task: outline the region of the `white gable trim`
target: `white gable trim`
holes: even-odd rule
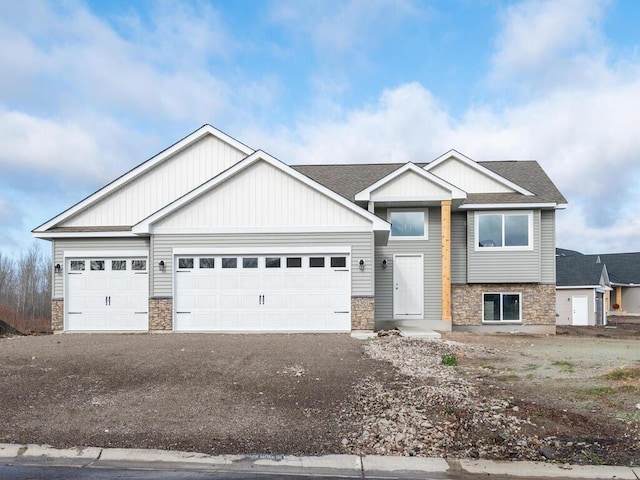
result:
[[[122,231],[104,231],[66,232],[48,232],[45,231],[41,232],[33,232],[33,237],[36,238],[46,239],[67,238],[87,238],[102,237],[107,238],[126,237],[130,238],[139,236],[129,231],[124,232]]]
[[[419,175],[427,181],[429,181],[451,192],[452,199],[466,199],[466,192],[460,189],[440,178],[422,169],[410,162],[409,162],[402,166],[355,195],[355,201],[370,201],[371,195],[374,191],[408,171],[414,172]]]
[[[429,163],[424,168],[427,172],[444,162],[450,158],[455,158],[471,168],[489,177],[505,186],[510,188],[526,196],[534,196],[534,194],[515,183],[490,170],[482,165],[457,151],[452,149]]]
[[[318,183],[261,150],[257,151],[205,183],[133,226],[132,232],[136,234],[150,234],[154,223],[176,211],[253,164],[259,161],[264,161],[283,172],[291,176],[315,190],[321,193],[357,214],[372,222],[374,231],[390,231],[390,224],[371,213],[361,208],[324,186]]]
[[[34,236],[39,232],[43,232],[63,222],[67,219],[97,202],[125,184],[133,180],[177,153],[200,140],[207,135],[211,135],[228,144],[247,155],[253,154],[254,150],[210,125],[206,124],[197,130],[176,143],[123,175],[104,187],[57,216],[33,230]]]
[[[499,209],[554,209],[559,207],[556,203],[493,203],[491,204],[464,204],[459,207],[462,210],[476,210]]]

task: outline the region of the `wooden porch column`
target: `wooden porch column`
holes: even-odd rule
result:
[[[451,200],[443,200],[441,203],[441,232],[442,236],[441,241],[442,267],[442,275],[441,279],[442,283],[441,293],[442,299],[442,320],[452,322],[451,303]]]
[[[621,312],[623,311],[622,298],[622,287],[620,286],[616,286],[616,302],[619,306],[619,309],[617,309]]]

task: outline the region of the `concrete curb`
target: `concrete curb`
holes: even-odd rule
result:
[[[560,465],[540,462],[519,462],[419,457],[336,455],[312,456],[301,457],[281,455],[225,455],[215,456],[199,453],[156,450],[86,447],[60,449],[45,445],[0,444],[0,464],[20,466],[34,466],[115,467],[137,469],[218,471],[237,472],[243,471],[292,474],[313,472],[320,475],[325,474],[362,475],[365,479],[368,475],[385,476],[421,477],[427,472],[434,478],[447,478],[446,473],[457,473],[481,476],[510,476],[523,478],[602,479],[640,480],[640,467]]]

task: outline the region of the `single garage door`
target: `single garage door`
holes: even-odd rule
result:
[[[175,285],[175,331],[216,331],[221,332],[284,331],[297,332],[350,331],[350,263],[348,254],[312,255],[193,256],[176,256]]]
[[[148,274],[146,258],[69,258],[66,263],[67,280],[66,285],[66,318],[65,331],[148,331]]]

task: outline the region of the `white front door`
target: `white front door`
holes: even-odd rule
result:
[[[394,255],[393,274],[393,286],[394,290],[393,299],[393,303],[394,319],[398,320],[405,319],[423,319],[424,293],[423,287],[424,269],[423,254],[408,254],[406,255]]]
[[[175,286],[175,331],[188,331],[248,332],[252,331],[323,332],[345,332],[351,329],[350,258],[348,254],[321,254],[206,255],[181,255],[176,257]]]
[[[572,325],[577,326],[588,326],[588,296],[572,296]]]
[[[146,258],[103,258],[71,258],[66,261],[66,270],[65,331],[148,331],[148,274]]]

